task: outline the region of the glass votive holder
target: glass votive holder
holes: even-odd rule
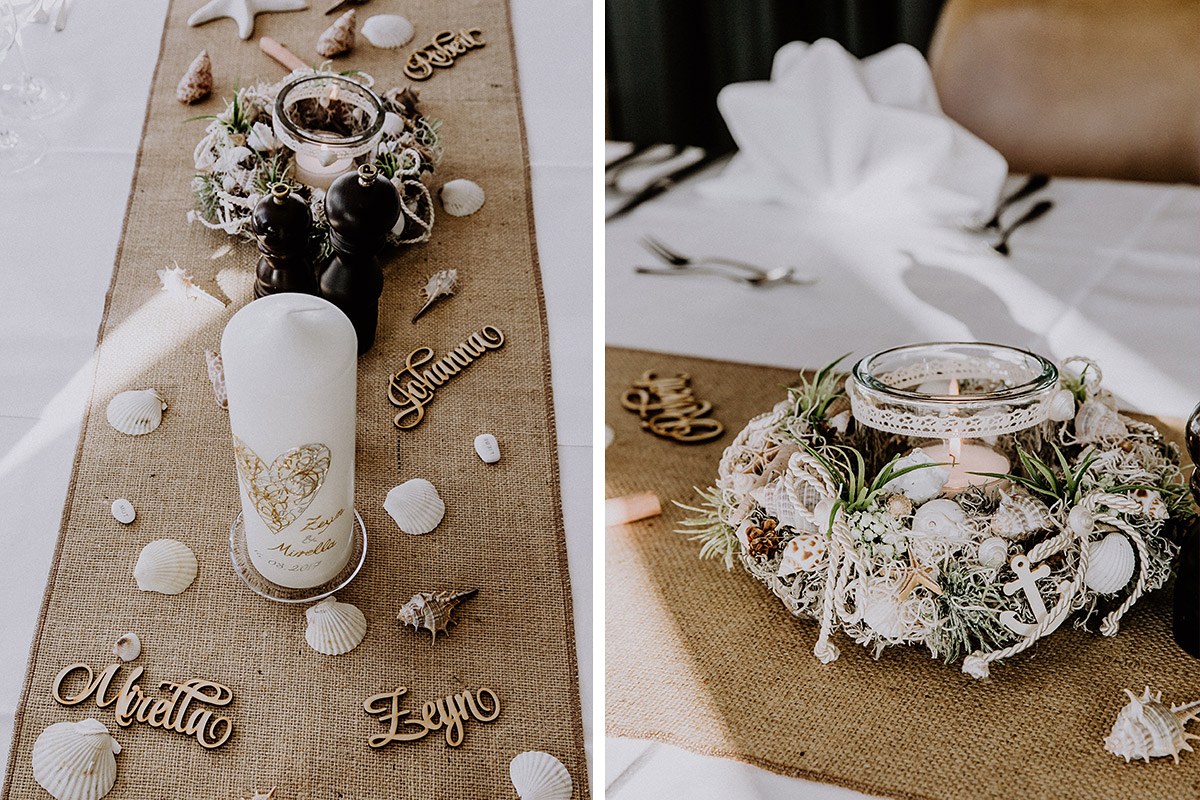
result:
[[[1022,434],[1034,436],[1050,414],[1050,400],[1058,384],[1058,368],[1042,356],[1012,347],[982,343],[944,342],[908,345],[879,352],[858,361],[846,383],[853,416],[860,425],[902,437],[907,448],[920,448],[929,461],[946,464],[950,475],[941,492],[949,497],[974,485],[987,490],[1000,487],[1003,480],[980,473],[1010,474]]]
[[[337,177],[356,168],[355,159],[374,150],[381,137],[385,113],[382,101],[370,88],[348,77],[329,74],[317,74],[296,79],[283,87],[276,97],[273,121],[274,130],[279,139],[295,153],[294,174],[297,181],[326,191]]]

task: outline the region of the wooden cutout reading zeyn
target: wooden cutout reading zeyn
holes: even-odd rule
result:
[[[233,700],[233,692],[228,686],[201,679],[190,679],[182,683],[160,682],[158,687],[173,690],[169,698],[157,698],[145,695],[137,682],[145,669],[135,666],[117,693],[109,697],[109,689],[122,664],[113,664],[96,675],[87,663],[80,662],[65,667],[54,680],[51,694],[54,700],[64,706],[78,705],[92,696],[98,707],[103,708],[113,705],[118,725],[128,727],[133,721],[194,737],[201,746],[210,749],[219,747],[229,740],[234,729],[229,717],[218,717],[202,705],[226,706]],[[67,678],[76,671],[85,671],[84,685],[76,694],[63,697],[62,687]],[[187,711],[193,702],[201,706]]]
[[[425,702],[421,709],[421,718],[405,719],[413,712],[400,709],[400,699],[409,690],[405,687],[398,687],[395,691],[381,693],[366,699],[362,705],[367,714],[380,715],[380,721],[389,726],[387,731],[370,737],[369,743],[372,748],[382,747],[392,742],[406,742],[421,739],[433,731],[444,729],[447,746],[454,747],[461,745],[464,737],[463,722],[473,719],[480,722],[491,722],[500,715],[500,703],[498,697],[491,688],[481,688],[473,695],[469,690]],[[409,727],[413,730],[403,730],[400,726]],[[486,696],[490,703],[483,703]]]
[[[710,401],[700,401],[695,398],[690,387],[690,375],[683,373],[670,377],[659,377],[654,371],[646,371],[621,398],[622,407],[638,414],[643,428],[658,436],[686,443],[704,442],[720,437],[724,431],[724,424],[714,419],[703,417],[713,409]]]
[[[388,391],[389,401],[400,409],[394,419],[395,426],[405,431],[414,428],[424,419],[424,406],[433,400],[436,389],[448,381],[485,352],[498,349],[504,344],[504,335],[497,327],[488,325],[484,327],[439,360],[430,364],[434,356],[432,348],[422,347],[412,351],[407,358],[405,368],[391,376]],[[420,369],[428,364],[428,368]]]
[[[455,58],[468,50],[482,47],[486,44],[481,30],[476,27],[456,32],[448,30],[440,32],[434,36],[432,42],[411,54],[404,68],[404,72],[410,79],[419,81],[428,79],[434,72],[434,67],[447,68],[453,66]]]

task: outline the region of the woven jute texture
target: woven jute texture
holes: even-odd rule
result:
[[[111,798],[236,798],[277,785],[276,798],[477,798],[511,796],[508,761],[523,750],[546,750],[567,764],[580,798],[588,795],[549,377],[546,322],[533,234],[525,140],[505,0],[448,3],[413,0],[402,11],[416,25],[417,39],[401,50],[378,50],[363,41],[336,66],[371,72],[379,89],[402,84],[406,54],[443,29],[480,28],[487,42],[420,87],[426,113],[443,120],[447,154],[437,178],[470,177],[485,187],[488,202],[471,218],[438,215],[433,241],[390,256],[378,340],[359,361],[356,502],[368,529],[369,551],[362,573],[338,598],[362,608],[370,624],[364,642],[349,655],[324,657],[304,644],[305,608],[262,600],[239,582],[230,565],[227,537],[239,506],[227,413],[215,405],[202,351],[216,348],[231,313],[249,302],[256,249],[247,243],[214,258],[229,238],[187,222],[193,149],[207,123],[186,118],[220,112],[237,85],[282,78],[286,71],[237,36],[229,19],[190,29],[185,21],[198,2],[174,2],[169,13],[125,226],[101,332],[93,388],[15,733],[4,798],[44,798],[31,773],[31,747],[49,723],[95,717],[108,726],[123,747]],[[59,706],[50,699],[51,681],[64,666],[82,660],[97,670],[113,662],[112,641],[128,630],[142,637],[143,690],[161,698],[158,682],[206,678],[232,687],[233,739],[220,750],[204,750],[192,738],[137,723],[118,729],[112,707]],[[384,727],[361,707],[366,697],[406,686],[405,707],[418,713],[422,702],[486,685],[499,695],[502,712],[494,723],[467,722],[463,746],[450,750],[440,731],[414,742],[369,749],[368,738]],[[440,389],[417,430],[397,431],[386,395],[389,374],[400,369],[409,351],[425,344],[441,355],[487,323],[501,328],[507,340]],[[178,538],[196,551],[200,577],[177,597],[139,592],[131,574],[135,559],[147,541]],[[432,479],[448,506],[444,523],[425,537],[402,534],[381,506],[388,489],[413,476]],[[400,627],[395,612],[417,591],[469,587],[480,591],[458,610],[459,624],[437,638]],[[120,435],[105,422],[105,405],[121,389],[157,388],[170,405],[160,429],[141,438]],[[258,16],[254,37],[270,35],[314,63],[316,38],[331,21],[322,2],[303,12]],[[178,260],[202,288],[231,302],[224,311],[201,303],[186,308],[162,293],[155,272]],[[208,49],[217,81],[212,100],[186,108],[174,100],[175,85],[196,53]],[[458,268],[460,289],[412,325],[421,287],[432,271]],[[476,457],[471,440],[485,430],[497,435],[504,458],[491,466]],[[108,507],[117,496],[131,499],[140,515],[128,528],[114,522]]]
[[[1170,591],[1149,595],[1126,616],[1115,639],[1064,628],[1022,655],[993,666],[991,679],[979,682],[917,648],[889,648],[878,661],[847,637],[834,634],[842,657],[824,666],[812,654],[818,622],[798,619],[738,565],[728,573],[721,562],[697,560],[698,544],[673,531],[690,513],[670,504],[695,500],[693,488],[711,486],[722,450],[751,417],[771,408],[797,376],[794,371],[611,348],[606,355],[606,420],[616,434],[606,453],[606,494],[610,497],[648,490],[658,493],[665,511],[660,517],[608,529],[606,555],[606,724],[609,735],[655,740],[756,765],[782,774],[842,785],[875,795],[944,800],[992,799],[1200,798],[1200,753],[1184,753],[1179,766],[1166,759],[1130,765],[1104,751],[1101,742],[1126,699],[1122,688],[1141,690],[1147,683],[1175,703],[1200,699],[1200,662],[1183,653],[1170,636]],[[639,430],[636,416],[620,407],[619,396],[647,368],[662,373],[688,372],[697,397],[712,401],[728,432],[712,444],[680,445]]]

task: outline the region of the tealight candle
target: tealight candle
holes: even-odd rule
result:
[[[224,329],[221,346],[247,548],[252,566],[266,579],[285,588],[317,587],[338,575],[351,555],[354,519],[354,479],[357,340],[353,326],[341,311],[324,299],[302,293],[278,293],[255,300],[236,313]]]
[[[954,438],[935,445],[922,447],[923,452],[935,462],[952,464],[946,468],[951,474],[944,487],[943,494],[953,494],[970,486],[989,486],[1004,480],[974,473],[983,473],[1008,474],[1010,465],[1009,461],[1005,456],[986,446],[969,443],[965,443],[960,439]]]
[[[353,158],[346,156],[339,157],[333,151],[326,149],[319,153],[297,152],[295,158],[295,176],[297,180],[312,187],[328,190],[337,177],[353,170],[355,166]]]

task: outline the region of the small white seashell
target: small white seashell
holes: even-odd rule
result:
[[[402,209],[400,214],[398,215],[397,220],[393,225],[391,229],[391,234],[397,237],[401,236],[406,226],[406,216]]]
[[[327,655],[339,655],[349,652],[359,645],[365,636],[367,628],[366,618],[362,611],[352,604],[341,602],[330,596],[306,610],[307,627],[305,637],[307,644],[318,652]]]
[[[949,479],[950,471],[942,467],[924,467],[912,471],[891,480],[883,487],[887,491],[904,494],[916,503],[923,503],[938,496]],[[912,453],[897,460],[892,469],[896,471],[915,465],[936,463],[920,448],[915,448]]]
[[[962,538],[964,533],[962,526],[966,519],[966,513],[955,501],[946,499],[934,499],[923,503],[915,512],[912,523],[912,532],[917,536],[950,540]]]
[[[979,561],[984,566],[992,568],[999,568],[1008,560],[1008,543],[1002,537],[993,536],[981,541],[979,548]]]
[[[1133,548],[1127,537],[1118,532],[1112,531],[1100,541],[1089,544],[1089,562],[1083,581],[1090,589],[1101,594],[1111,594],[1119,591],[1127,585],[1132,577],[1135,567],[1135,556]]]
[[[156,270],[162,286],[162,290],[175,299],[194,302],[198,300],[203,300],[221,308],[225,308],[225,303],[196,285],[190,274],[176,264],[172,269]],[[249,157],[252,151],[245,147],[238,146],[230,149],[222,159],[227,159],[234,165],[239,158],[241,153],[245,152],[245,157]],[[226,187],[226,191],[230,191],[238,185],[235,179],[232,186]],[[232,174],[226,176],[226,180],[232,178]]]
[[[133,633],[127,633],[118,638],[113,648],[113,653],[124,662],[128,662],[137,659],[141,652],[141,645],[139,637]]]
[[[1068,527],[1076,534],[1080,536],[1085,536],[1092,531],[1094,523],[1094,518],[1091,512],[1087,508],[1082,505],[1077,505],[1072,508],[1068,515]]]
[[[1143,488],[1133,491],[1131,496],[1142,506],[1143,514],[1155,520],[1166,520],[1169,516],[1168,507],[1158,491]]]
[[[113,428],[128,435],[144,435],[156,429],[162,421],[162,412],[167,409],[167,404],[155,390],[132,390],[120,393],[111,399],[106,410],[107,419]]]
[[[159,539],[148,543],[142,550],[134,568],[134,576],[140,589],[144,591],[153,591],[170,595],[179,594],[188,588],[194,580],[198,571],[197,560],[192,550],[181,542],[171,539]]]
[[[466,216],[474,213],[480,209],[484,203],[485,197],[482,188],[472,181],[464,179],[455,179],[445,183],[439,193],[443,207],[447,213],[453,216]]]
[[[1000,489],[1001,500],[1000,505],[990,519],[990,528],[993,533],[1010,540],[1022,541],[1035,532],[1049,527],[1054,524],[1048,508],[1044,503],[1028,494],[1015,491],[1010,494]]]
[[[1089,398],[1080,407],[1075,417],[1075,436],[1082,443],[1094,443],[1109,439],[1120,439],[1128,436],[1128,430],[1118,417],[1117,411],[1110,405],[1096,398]]]
[[[1109,736],[1104,739],[1105,750],[1126,760],[1142,758],[1148,763],[1151,757],[1171,756],[1177,764],[1180,752],[1193,750],[1188,743],[1189,738],[1200,740],[1200,736],[1184,730],[1188,722],[1200,718],[1200,712],[1195,710],[1200,701],[1169,707],[1161,702],[1162,692],[1152,695],[1148,685],[1140,699],[1129,690],[1124,690],[1130,701],[1119,711]]]
[[[841,435],[846,433],[851,417],[851,412],[847,409],[831,417],[827,420],[827,424]]]
[[[495,436],[489,433],[483,433],[474,438],[474,448],[480,458],[486,463],[495,463],[499,461],[501,456],[499,447]]]
[[[1076,413],[1075,396],[1069,389],[1058,389],[1052,396],[1049,402],[1049,411],[1048,415],[1050,420],[1061,422],[1073,419]]]
[[[79,722],[61,722],[50,725],[36,739],[32,753],[32,771],[37,783],[57,800],[99,800],[111,790],[116,780],[117,769],[115,755],[121,751],[121,746],[109,733],[104,724],[95,719],[86,719]]]
[[[830,533],[831,525],[831,517],[834,506],[837,501],[832,498],[823,498],[817,503],[813,509],[813,518],[819,532],[826,534]]]
[[[914,508],[914,502],[904,494],[893,494],[888,497],[884,508],[893,516],[899,518],[907,517],[913,514]]]
[[[896,588],[886,581],[875,579],[870,581],[864,591],[860,590],[856,592],[857,604],[861,611],[863,620],[875,633],[884,638],[894,640],[906,638],[911,626],[902,618],[900,603],[896,595]]]
[[[803,533],[790,540],[783,549],[781,561],[777,573],[778,577],[786,577],[799,572],[808,572],[817,568],[824,558],[825,550],[825,539],[817,533]]]
[[[403,532],[415,535],[422,535],[434,530],[444,517],[445,505],[431,482],[416,477],[390,490],[383,504],[385,509]]]
[[[416,630],[425,629],[431,631],[432,642],[436,643],[436,633],[446,631],[451,622],[457,622],[453,618],[453,611],[463,602],[477,593],[477,589],[430,592],[420,592],[413,595],[409,602],[403,605],[397,615],[397,619],[404,625],[410,625]]]
[[[750,495],[764,510],[768,516],[777,520],[780,526],[790,527],[799,532],[815,531],[816,527],[801,516],[792,501],[783,483],[783,479],[776,479],[766,486],[760,487],[751,491]]]
[[[129,500],[123,498],[119,498],[112,503],[111,512],[114,518],[119,522],[127,525],[132,523],[136,518],[136,512]]]
[[[573,791],[573,785],[569,772],[561,762],[551,754],[540,751],[528,751],[515,756],[510,763],[510,778],[520,800],[569,800]]]
[[[408,43],[414,36],[414,25],[402,16],[385,14],[372,16],[365,20],[361,29],[362,35],[373,45],[380,48],[389,49],[401,47]]]
[[[383,132],[391,136],[398,136],[404,131],[404,121],[401,116],[393,112],[386,112],[382,126]]]

